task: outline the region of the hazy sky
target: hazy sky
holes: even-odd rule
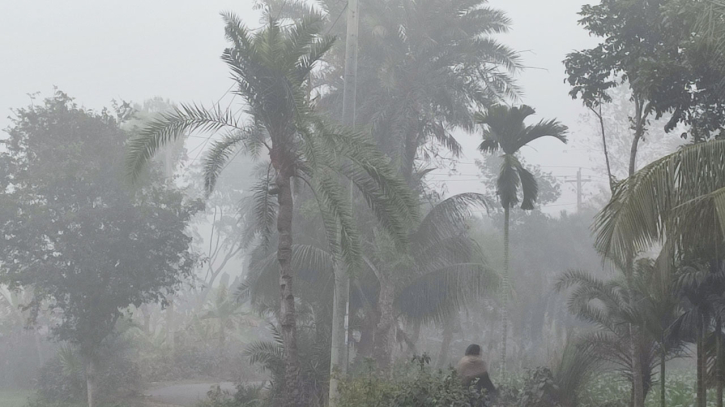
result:
[[[0,0],[0,129],[8,126],[10,109],[30,104],[28,93],[40,91],[46,97],[56,85],[86,107],[97,108],[109,105],[112,98],[139,102],[157,95],[178,102],[196,101],[208,104],[219,99],[230,86],[229,75],[219,57],[226,44],[219,11],[234,11],[251,25],[257,25],[257,15],[252,10],[252,0],[177,0],[171,1],[141,0],[44,0],[22,1]],[[531,67],[518,78],[525,92],[523,101],[537,108],[537,118],[556,117],[572,128],[571,138],[581,137],[584,130],[579,122],[582,109],[579,102],[569,99],[561,62],[568,52],[596,44],[577,23],[577,12],[585,0],[490,0],[491,5],[507,12],[513,21],[513,32],[500,36],[502,42],[521,51],[526,65]],[[554,142],[541,141],[525,152],[527,159],[558,175],[572,175],[576,173],[574,166],[591,166],[585,153]],[[478,183],[467,181],[475,170],[469,163],[480,155],[471,150],[463,160],[458,180],[448,183],[452,192],[476,189]],[[573,195],[567,194],[561,201],[561,209],[572,209]],[[469,150],[476,145],[474,137],[462,140]]]

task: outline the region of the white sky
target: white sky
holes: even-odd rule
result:
[[[208,104],[219,99],[230,86],[229,75],[219,57],[224,47],[223,24],[219,15],[220,11],[234,11],[250,25],[257,25],[257,15],[252,10],[252,0],[177,0],[171,1],[141,0],[40,0],[24,1],[0,0],[0,130],[9,126],[10,109],[28,105],[30,100],[27,94],[38,91],[47,97],[56,85],[86,107],[97,108],[110,105],[111,99],[139,102],[158,95],[176,102],[199,102]],[[513,21],[512,32],[500,37],[501,42],[523,52],[525,65],[541,69],[529,69],[518,78],[525,92],[524,102],[537,108],[537,119],[557,117],[571,128],[571,138],[583,136],[578,116],[584,112],[579,102],[570,100],[561,62],[569,51],[592,46],[596,41],[577,25],[577,13],[586,0],[490,0],[491,6],[504,10]],[[577,166],[590,167],[587,152],[578,151],[554,141],[539,141],[524,153],[528,161],[541,165],[556,175],[575,175]],[[452,193],[479,189],[479,183],[470,179],[476,168],[468,164],[480,155],[475,151],[476,139],[469,137],[461,140],[469,151],[459,168],[461,175],[454,176],[447,185]],[[574,209],[575,196],[564,187],[565,194],[552,212]],[[585,175],[594,175],[585,168]]]

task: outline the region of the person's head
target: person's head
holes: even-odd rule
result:
[[[481,356],[481,347],[476,344],[472,344],[467,347],[467,348],[465,352],[465,356]]]

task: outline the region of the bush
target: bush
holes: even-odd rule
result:
[[[84,402],[86,398],[84,365],[79,354],[67,345],[60,348],[56,355],[41,368],[36,388],[39,402],[51,402],[55,404]],[[138,395],[142,388],[142,380],[138,367],[131,359],[127,349],[119,347],[105,353],[98,364],[98,373],[96,377],[97,397],[99,401],[112,401]]]
[[[59,403],[68,403],[77,402],[83,400],[85,396],[85,384],[82,367],[79,357],[68,347],[62,347],[55,356],[44,364],[39,373],[36,389],[40,400],[51,401]]]
[[[560,407],[557,396],[559,389],[555,382],[553,374],[550,369],[541,367],[530,371],[520,395],[518,406],[523,407]]]
[[[471,389],[464,389],[454,370],[443,371],[431,369],[428,365],[430,359],[425,355],[421,357],[414,357],[412,362],[391,377],[376,374],[372,362],[368,362],[368,373],[362,376],[341,382],[339,387],[340,393],[339,404],[346,407],[431,407],[444,406],[459,407],[488,405],[485,398]]]
[[[262,406],[264,401],[262,393],[264,387],[260,386],[252,386],[238,385],[237,392],[233,395],[229,392],[220,388],[219,384],[211,388],[207,395],[207,399],[196,406],[201,407],[257,407]]]

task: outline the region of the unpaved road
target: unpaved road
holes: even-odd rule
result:
[[[235,385],[230,382],[214,383],[211,382],[207,383],[179,383],[161,384],[145,392],[144,396],[148,397],[151,402],[183,407],[192,407],[196,406],[198,402],[205,400],[208,392],[212,386],[219,384],[223,390],[228,390],[233,394],[236,390]]]

